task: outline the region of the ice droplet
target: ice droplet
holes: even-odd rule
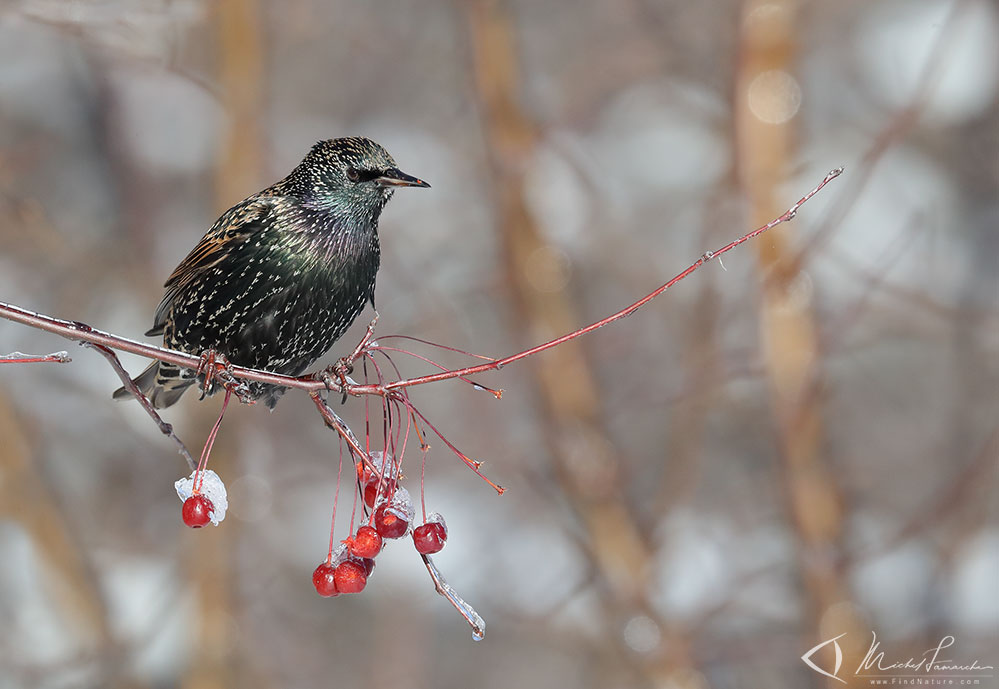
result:
[[[369,453],[369,458],[379,475],[386,475],[386,469],[391,468],[392,456],[377,450],[374,450]],[[391,473],[387,475],[391,477]]]
[[[445,536],[447,535],[447,526],[445,521],[443,517],[440,513],[436,512],[431,512],[426,518],[425,523],[438,523],[442,526],[444,530]]]
[[[199,492],[210,500],[214,509],[208,514],[214,526],[218,526],[224,519],[228,508],[226,488],[220,477],[213,470],[206,470],[200,473],[199,480],[201,484]],[[189,477],[180,479],[175,482],[175,489],[181,501],[185,501],[194,494],[195,476],[199,473],[195,470]]]
[[[342,543],[335,548],[330,559],[330,563],[334,568],[346,560],[348,556],[348,546],[344,543]]]
[[[406,488],[399,486],[396,490],[391,500],[387,509],[392,512],[405,519],[411,530],[415,516],[415,507],[409,492]]]

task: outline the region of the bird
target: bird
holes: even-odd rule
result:
[[[381,212],[397,187],[429,187],[429,183],[401,171],[384,147],[365,137],[347,137],[319,141],[287,177],[233,206],[223,214],[170,275],[147,336],[162,335],[164,347],[195,355],[222,355],[230,364],[298,377],[333,346],[370,302],[374,309],[375,281],[380,262],[378,223]],[[132,381],[157,409],[172,406],[199,378],[197,372],[156,360]],[[273,408],[286,388],[249,381],[243,396]],[[129,399],[133,395],[124,386],[113,393],[115,399]]]

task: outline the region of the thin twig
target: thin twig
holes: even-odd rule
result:
[[[386,384],[376,391],[370,386],[352,386],[348,391],[352,395],[369,394],[382,394],[387,391],[466,376],[487,371],[500,369],[506,365],[550,349],[630,315],[711,260],[760,235],[778,225],[794,218],[800,207],[825,187],[828,183],[842,174],[844,168],[840,167],[829,172],[823,180],[779,217],[731,242],[718,250],[706,252],[690,266],[663,285],[644,297],[614,314],[582,328],[521,352],[488,363],[441,373],[401,380]]]
[[[139,402],[142,407],[154,421],[162,433],[171,439],[178,445],[179,451],[185,458],[191,470],[195,471],[198,465],[180,438],[174,434],[172,425],[164,421],[159,415],[149,400],[138,388],[122,365],[116,354],[110,347],[90,342],[80,342],[82,346],[94,349],[106,358],[125,386]]]
[[[411,356],[431,365],[442,371],[450,371],[447,367],[433,360],[411,351],[393,347],[387,347],[380,344],[376,343],[370,347],[370,351],[387,352],[395,352]],[[493,389],[478,383],[461,375],[460,379],[479,391],[484,391],[492,393],[496,399],[502,399],[503,389]]]

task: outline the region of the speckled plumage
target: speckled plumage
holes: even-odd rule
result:
[[[341,337],[369,301],[374,305],[374,289],[380,254],[377,227],[379,216],[395,186],[430,186],[399,171],[389,153],[367,138],[353,137],[318,142],[291,175],[226,211],[166,281],[165,293],[147,335],[162,334],[167,347],[198,355],[213,349],[234,364],[290,375],[301,375]],[[195,380],[193,372],[156,361],[134,381],[157,408],[171,406]],[[251,382],[249,395],[273,408],[285,388]],[[114,394],[118,399],[131,397],[123,387]]]

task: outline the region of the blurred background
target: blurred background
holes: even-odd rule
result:
[[[399,192],[381,217],[380,334],[402,333],[492,356],[506,355],[609,314],[654,289],[699,257],[780,214],[835,166],[848,169],[789,223],[704,267],[635,315],[558,349],[480,378],[506,392],[501,402],[456,381],[415,389],[413,402],[508,492],[499,497],[436,441],[428,459],[425,500],[449,522],[449,545],[436,559],[449,581],[488,621],[486,641],[473,643],[467,626],[436,592],[410,543],[391,544],[362,595],[320,600],[309,580],[325,555],[339,450],[305,395],[289,393],[274,410],[241,406],[228,412],[211,463],[228,484],[231,510],[221,528],[194,531],[183,526],[173,485],[187,466],[137,406],[109,400],[118,379],[100,356],[46,333],[0,320],[0,353],[69,350],[74,363],[3,366],[0,382],[0,688],[39,687],[664,687],[680,689],[842,686],[805,666],[802,654],[837,635],[849,685],[876,632],[887,663],[917,657],[949,635],[957,641],[941,657],[999,667],[999,430],[999,10],[990,0],[730,0],[396,1],[4,0],[0,13],[0,300],[133,337],[148,329],[166,277],[225,208],[287,174],[316,140],[354,134],[372,136],[433,189]],[[200,448],[222,401],[190,395],[164,415],[193,449]],[[360,432],[364,405],[351,399],[337,410]],[[361,322],[329,354],[347,354],[364,330]],[[812,661],[831,672],[836,658],[828,645]],[[428,372],[426,364],[397,358],[407,375]]]

